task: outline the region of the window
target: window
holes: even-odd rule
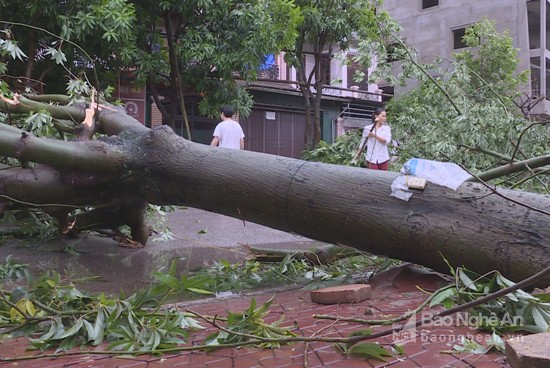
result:
[[[347,76],[348,86],[352,86],[354,85],[359,87],[359,90],[368,91],[368,80],[367,82],[368,74],[368,68],[363,68],[357,63],[353,61],[353,56],[348,54],[348,59],[349,63],[347,67]],[[362,76],[361,80],[356,80],[357,76]]]
[[[433,7],[439,5],[439,1],[437,0],[422,0],[422,9],[425,9]]]
[[[323,54],[322,54],[321,58],[320,67],[321,77],[324,82],[325,85],[330,85],[331,83],[331,65],[332,55],[327,53]]]
[[[305,69],[306,77],[313,71],[315,67],[319,67],[319,80],[324,82],[322,83],[326,85],[331,85],[331,67],[332,55],[328,53],[324,53],[320,55],[320,59],[317,60],[314,53],[310,52],[303,52],[302,59],[302,64]],[[313,81],[314,84],[317,81]],[[318,65],[315,64],[318,63]]]
[[[465,32],[466,28],[460,28],[452,31],[453,33],[453,48],[455,49],[459,49],[467,47],[468,46],[464,43],[463,38],[465,36]]]

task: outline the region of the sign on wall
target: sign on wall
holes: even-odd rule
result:
[[[145,107],[146,109],[146,91],[145,87],[138,86],[135,82],[135,76],[133,72],[129,71],[120,71],[119,74],[118,83],[112,96],[119,99],[123,102],[127,114],[135,118],[143,124],[145,124],[146,120]]]

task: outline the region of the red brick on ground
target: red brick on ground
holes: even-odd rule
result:
[[[550,367],[550,333],[540,333],[537,334],[512,338],[506,341],[506,355],[510,363],[513,368],[546,368]]]
[[[366,284],[355,284],[351,285],[345,285],[325,288],[311,291],[311,300],[316,303],[323,304],[357,303],[369,299],[371,294],[371,286]]]

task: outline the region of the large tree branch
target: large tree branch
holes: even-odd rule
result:
[[[24,95],[28,98],[33,100],[33,101],[46,103],[49,104],[56,104],[67,105],[72,101],[72,97],[67,95],[59,94],[42,94],[40,95]]]
[[[70,120],[79,123],[83,122],[86,117],[86,111],[89,107],[99,110],[95,116],[99,132],[109,135],[117,135],[124,131],[132,130],[138,132],[144,132],[148,129],[134,118],[126,114],[123,108],[111,105],[93,104],[87,107],[85,104],[69,106],[54,105],[44,102],[44,98],[37,98],[37,101],[28,97],[16,94],[12,100],[4,98],[0,99],[0,110],[10,113],[27,113],[39,111],[46,111],[54,118],[64,120]]]
[[[2,132],[0,135],[0,155],[16,158],[25,161],[45,164],[60,169],[83,169],[93,172],[95,171],[109,173],[120,172],[126,159],[123,151],[116,149],[116,146],[105,143],[97,140],[84,142],[77,141],[73,142],[69,142],[35,137],[22,130],[2,124],[0,124]]]
[[[476,176],[471,177],[468,181],[478,181],[480,180],[487,181],[507,175],[518,172],[528,170],[545,166],[550,165],[550,155],[543,156],[532,158],[527,160],[519,161],[514,162],[510,164],[504,165],[494,169],[486,171]]]
[[[478,146],[472,146],[463,144],[459,144],[459,148],[464,148],[469,151],[482,153],[500,159],[502,163],[513,161],[510,156],[504,155],[498,152],[494,151]]]
[[[83,171],[73,171],[61,172],[47,166],[40,165],[33,168],[20,168],[16,167],[0,170],[0,201],[9,201],[26,207],[52,207],[61,206],[73,209],[85,205],[107,204],[115,201],[116,197],[119,193],[114,192],[108,184],[118,179],[119,175],[100,175],[96,173]]]
[[[24,113],[26,114],[31,112],[46,111],[53,117],[58,119],[69,120],[80,122],[84,120],[86,107],[81,105],[68,106],[54,105],[42,102],[43,101],[36,101],[25,96],[16,94],[11,101],[5,98],[0,99],[0,110],[10,113]]]

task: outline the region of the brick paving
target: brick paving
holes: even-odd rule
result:
[[[451,349],[460,336],[466,335],[479,340],[489,335],[461,326],[422,326],[412,333],[399,336],[405,353],[391,357],[384,361],[344,355],[332,343],[318,342],[305,343],[301,342],[284,345],[277,349],[263,349],[250,346],[233,349],[226,348],[209,352],[199,351],[170,353],[162,356],[120,356],[97,354],[79,354],[53,358],[43,357],[39,359],[10,362],[1,359],[41,354],[41,352],[27,350],[29,343],[24,337],[0,342],[0,367],[39,367],[43,368],[64,367],[114,367],[151,368],[162,367],[251,368],[272,367],[291,368],[316,367],[349,368],[359,367],[372,368],[390,367],[395,368],[511,368],[503,354],[493,352],[483,355],[464,353],[452,353]],[[180,307],[207,315],[225,316],[226,311],[239,312],[249,307],[252,297],[256,299],[258,306],[275,297],[266,321],[274,321],[284,314],[285,320],[284,326],[296,326],[294,332],[301,336],[332,337],[348,337],[351,332],[366,329],[368,326],[342,321],[314,318],[321,314],[339,317],[353,317],[365,319],[385,319],[398,316],[418,306],[427,296],[416,288],[417,285],[430,290],[437,289],[436,280],[430,277],[405,275],[385,284],[373,285],[371,299],[358,303],[334,305],[312,304],[309,292],[301,289],[257,292],[219,300],[203,300],[179,305]],[[188,340],[189,346],[201,344],[204,338],[214,331],[214,327],[192,333]],[[390,335],[373,340],[385,346],[392,344],[395,336]],[[372,332],[379,332],[392,326],[375,326]],[[103,350],[106,346],[99,346],[96,350]]]

